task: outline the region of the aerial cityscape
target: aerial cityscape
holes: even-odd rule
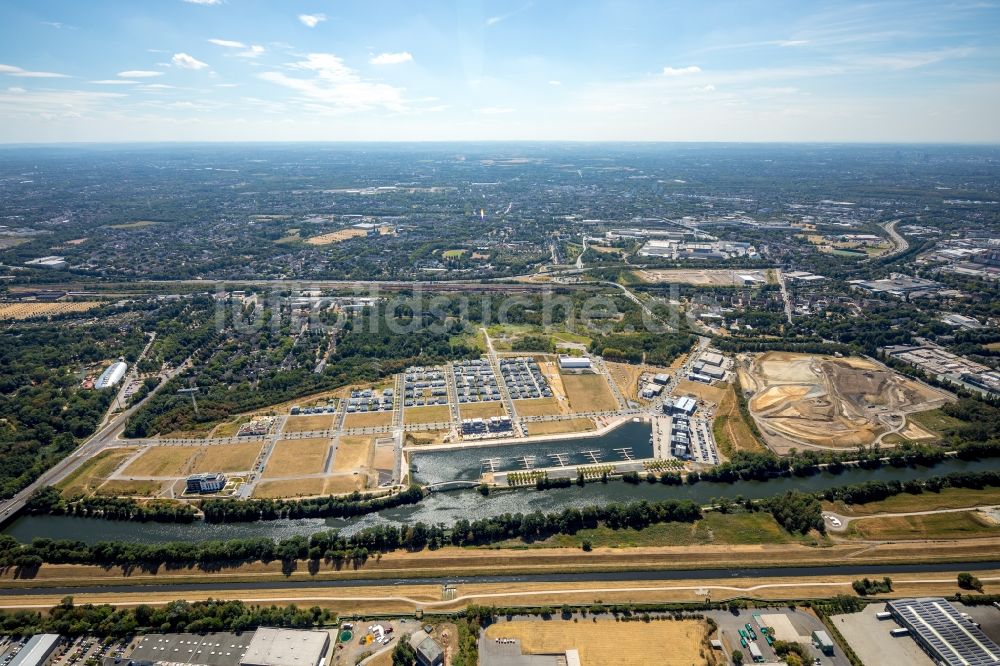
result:
[[[1000,665],[1000,158],[998,8],[990,3],[755,4],[605,3],[391,3],[385,7],[317,1],[173,0],[151,3],[0,2],[0,546],[0,666],[540,666],[784,664],[788,666]]]

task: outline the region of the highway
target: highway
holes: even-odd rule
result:
[[[174,377],[188,367],[189,359],[166,374],[158,386],[139,402],[113,418],[69,455],[47,470],[32,483],[10,498],[0,501],[0,526],[19,513],[33,493],[40,488],[57,483],[71,474],[104,448],[115,444],[127,421],[139,408]]]

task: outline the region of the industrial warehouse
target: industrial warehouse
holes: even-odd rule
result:
[[[165,634],[150,634],[141,638],[130,655],[124,656],[135,666],[145,666],[175,664],[187,664],[193,666],[320,666],[325,663],[330,646],[330,634],[325,631],[317,631],[262,627],[251,633]]]
[[[942,598],[918,598],[893,601],[886,604],[887,612],[907,631],[893,633],[894,636],[910,635],[935,663],[947,666],[988,666],[1000,663],[1000,647],[993,641],[970,619],[964,616],[949,602]]]

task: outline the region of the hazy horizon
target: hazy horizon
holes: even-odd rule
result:
[[[588,0],[581,2],[387,2],[377,5],[316,0],[275,3],[264,0],[163,0],[153,3],[106,0],[82,3],[59,0],[6,0],[0,8],[0,144],[235,142],[450,142],[489,141],[908,144],[1000,144],[1000,46],[1000,5],[974,0],[954,2],[716,2],[694,6],[679,2]]]

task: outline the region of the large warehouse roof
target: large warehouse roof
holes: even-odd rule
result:
[[[913,637],[938,663],[950,666],[986,666],[1000,663],[1000,647],[984,634],[981,629],[965,619],[951,603],[942,598],[921,598],[894,601],[887,604],[887,608],[900,623],[908,629]]]
[[[271,628],[262,627],[256,631],[241,662],[242,666],[317,666],[325,654],[329,641],[328,632]]]
[[[60,643],[61,639],[60,635],[56,634],[36,634],[28,642],[17,654],[10,663],[10,666],[38,666],[46,662],[48,658]]]

